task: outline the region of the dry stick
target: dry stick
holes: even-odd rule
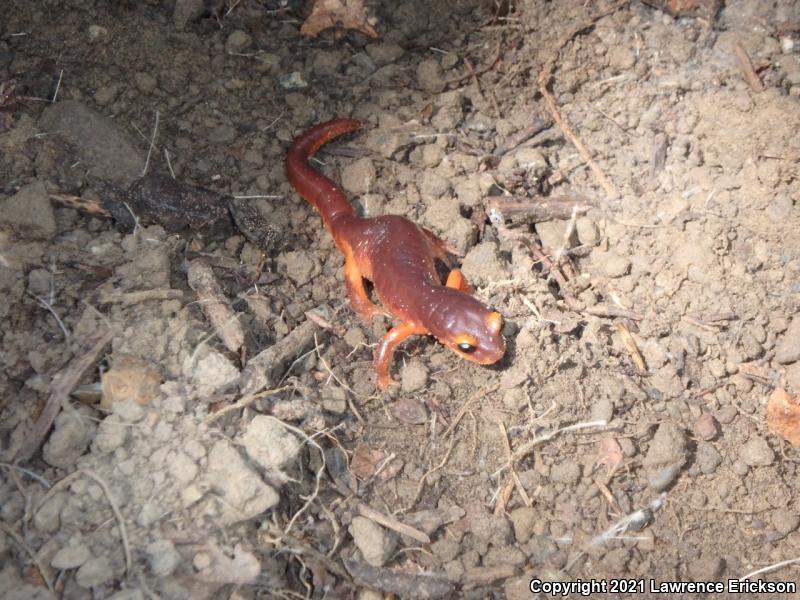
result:
[[[273,396],[279,393],[294,388],[288,385],[245,396],[236,402],[208,415],[204,418],[203,422],[207,424],[215,421],[228,413],[246,408],[252,404],[257,400]]]
[[[361,515],[377,523],[424,544],[431,544],[430,537],[425,533],[413,527],[400,522],[398,519],[375,510],[363,503],[359,503],[357,507]]]
[[[160,116],[159,111],[155,111],[155,121],[153,130],[152,135],[149,141],[149,145],[145,163],[143,168],[142,177],[146,175],[148,169],[150,157],[151,157],[152,151],[155,146],[155,140],[158,132],[159,120]]]
[[[409,505],[401,510],[402,513],[412,509],[420,497],[425,481],[430,475],[444,467],[451,455],[455,445],[455,436],[451,441],[451,442],[441,462],[436,466],[426,471],[420,479],[414,496]]]
[[[515,468],[512,466],[510,470],[513,478],[514,478],[514,482],[523,501],[526,506],[532,506],[532,502],[520,480]],[[503,422],[499,422],[498,424],[504,443],[504,449],[507,458],[510,462],[513,457],[511,445],[508,436],[506,428]]]
[[[579,215],[584,215],[591,207],[591,203],[587,198],[576,195],[565,195],[549,197],[535,196],[531,197],[517,196],[487,196],[482,200],[490,220],[494,222],[494,218],[516,222],[525,222],[530,221],[535,223],[557,219],[570,219],[574,210]]]
[[[779,562],[762,568],[751,572],[739,578],[738,581],[743,581],[749,579],[750,577],[764,573],[771,572],[790,565],[795,564],[800,564],[800,557],[792,559]]]
[[[538,77],[538,84],[539,90],[545,100],[548,109],[555,122],[559,127],[566,138],[573,144],[590,168],[610,199],[616,198],[618,194],[617,190],[599,166],[593,159],[591,153],[570,127],[559,111],[555,99],[548,89],[555,65],[559,58],[562,50],[573,38],[602,18],[611,14],[628,4],[629,0],[623,0],[614,4],[610,8],[591,17],[585,22],[574,28],[563,37],[554,50],[551,56],[542,68]]]
[[[764,87],[752,64],[750,59],[743,47],[740,41],[737,40],[733,45],[733,49],[744,77],[748,84],[755,93],[760,93],[764,91]]]
[[[645,373],[647,370],[644,361],[633,337],[629,329],[624,323],[618,322],[616,324],[616,328],[626,348],[637,368],[640,372]]]
[[[216,278],[210,265],[204,259],[194,259],[189,264],[187,274],[188,285],[196,292],[200,306],[216,333],[230,352],[238,353],[244,344],[244,334],[237,315],[230,306],[229,300],[223,291]]]
[[[126,574],[131,571],[132,562],[126,527],[124,520],[118,506],[111,493],[106,481],[92,471],[83,469],[79,469],[63,478],[52,486],[39,502],[34,512],[38,512],[47,501],[59,490],[75,479],[81,476],[86,476],[98,483],[102,489],[118,522],[126,564]]]
[[[14,462],[29,460],[35,453],[43,442],[63,404],[67,402],[69,395],[77,386],[88,371],[93,367],[100,356],[113,337],[113,332],[107,331],[94,339],[88,351],[59,372],[53,378],[52,391],[39,417],[26,437],[24,442],[15,455]]]
[[[55,598],[56,594],[50,575],[49,571],[43,563],[38,559],[37,555],[13,529],[1,520],[0,522],[0,529],[16,542],[29,556],[40,572],[48,588]]]

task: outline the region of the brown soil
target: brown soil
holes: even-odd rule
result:
[[[330,31],[313,40],[299,36],[302,15],[271,2],[247,0],[188,19],[193,2],[4,2],[0,15],[0,264],[0,595],[7,598],[381,598],[381,592],[407,597],[530,598],[529,580],[585,580],[726,581],[800,556],[800,453],[767,428],[767,400],[778,387],[800,397],[800,43],[796,2],[730,0],[715,19],[671,16],[634,1],[593,22],[595,3],[522,1],[495,19],[489,2],[381,2],[373,7],[381,38]],[[451,242],[478,296],[505,315],[507,358],[491,368],[465,362],[428,337],[411,340],[396,355],[392,394],[375,392],[371,350],[390,322],[361,323],[345,302],[341,257],[313,212],[286,183],[282,160],[293,137],[318,121],[341,116],[360,118],[365,129],[326,148],[319,156],[363,214],[404,214]],[[80,197],[84,206],[146,186],[157,203],[160,188],[136,183],[146,169],[215,191],[232,209],[194,205],[187,219],[121,209],[112,219],[50,202],[50,193]],[[591,206],[585,215],[533,223],[487,219],[485,197],[503,194],[577,198]],[[549,63],[554,103],[618,194],[614,198],[552,117],[536,78]],[[753,576],[749,581],[798,582],[798,562]],[[532,244],[560,258],[561,286],[532,253]],[[56,423],[40,440],[34,427],[49,401]],[[763,90],[741,69],[736,44],[749,56]],[[539,119],[542,130],[519,146],[509,142]],[[202,310],[216,294],[216,318]]]

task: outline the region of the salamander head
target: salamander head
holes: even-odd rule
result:
[[[446,295],[438,309],[431,314],[426,324],[432,333],[438,340],[463,358],[481,364],[492,364],[500,360],[505,355],[505,341],[501,333],[503,322],[502,315],[486,307],[471,295],[444,287],[441,292]]]

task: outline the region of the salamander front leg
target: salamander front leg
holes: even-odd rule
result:
[[[362,276],[354,259],[346,259],[344,272],[348,297],[353,309],[363,321],[369,323],[373,316],[385,314],[381,308],[372,302],[367,294]]]
[[[411,323],[401,323],[389,331],[381,340],[375,352],[374,359],[374,364],[377,377],[377,384],[380,389],[386,389],[391,382],[390,370],[393,354],[395,347],[409,337],[416,334],[425,334],[429,332],[425,329]]]
[[[447,276],[446,287],[453,288],[472,295],[474,291],[467,281],[462,272],[458,269],[452,269]]]

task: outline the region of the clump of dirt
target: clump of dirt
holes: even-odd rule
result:
[[[495,3],[376,3],[379,38],[332,29],[311,40],[299,34],[303,16],[278,3],[117,3],[76,1],[17,6],[0,23],[0,412],[0,590],[10,598],[277,597],[530,597],[529,580],[612,579],[797,582],[800,546],[796,423],[766,404],[773,395],[792,408],[800,394],[800,206],[800,104],[800,42],[793,2],[728,2],[715,18],[672,17],[643,2],[601,6],[570,2]],[[311,208],[296,197],[284,177],[283,159],[292,138],[313,124],[337,116],[361,119],[364,129],[320,152],[320,168],[339,181],[363,216],[401,213],[449,242],[478,297],[504,315],[508,355],[489,368],[463,361],[430,338],[414,338],[399,349],[392,372],[399,385],[383,396],[375,390],[371,351],[391,320],[359,321],[345,301],[341,256]]]

